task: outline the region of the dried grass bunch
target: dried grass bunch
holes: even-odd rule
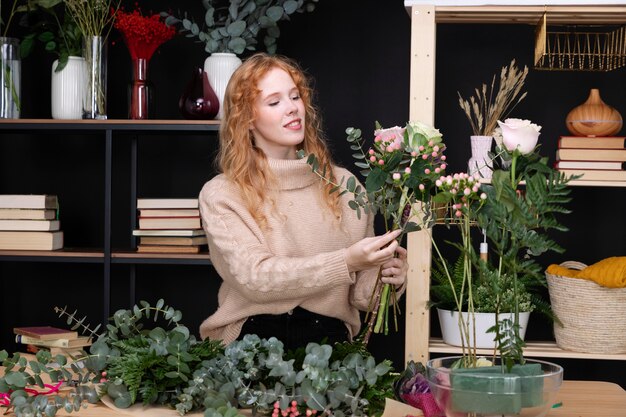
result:
[[[498,85],[496,87],[496,75],[493,76],[489,89],[485,83],[482,84],[482,89],[475,88],[475,95],[470,97],[469,101],[464,99],[461,94],[457,92],[459,96],[459,104],[465,113],[470,123],[474,135],[480,135],[491,136],[496,128],[498,119],[503,120],[518,103],[524,99],[527,93],[520,94],[522,88],[528,73],[528,67],[525,65],[523,70],[519,70],[514,58],[509,65],[502,68]]]
[[[84,37],[99,36],[107,38],[113,22],[121,0],[64,0],[67,10],[77,24]]]

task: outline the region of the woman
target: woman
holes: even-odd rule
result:
[[[334,166],[320,130],[320,121],[314,107],[307,78],[295,63],[283,57],[257,54],[248,59],[235,71],[226,89],[218,159],[220,174],[205,184],[200,194],[200,207],[213,264],[223,280],[218,296],[219,306],[216,312],[204,321],[200,328],[202,338],[222,339],[226,344],[250,332],[265,338],[275,336],[291,349],[327,338],[329,343],[351,339],[360,329],[359,309],[366,311],[379,267],[383,266],[383,281],[400,287],[404,284],[407,270],[406,250],[397,244],[398,231],[373,237],[372,217],[359,219],[348,205],[348,197],[329,192],[333,186],[313,172],[304,159],[298,159],[295,153],[302,148],[306,154],[313,153],[332,179],[353,176],[346,170]]]

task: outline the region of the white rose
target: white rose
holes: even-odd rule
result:
[[[442,140],[442,135],[439,130],[430,126],[425,124],[418,121],[419,122],[408,122],[406,129],[408,134],[407,137],[408,142],[409,143],[405,144],[413,149],[417,149],[421,145],[426,145],[420,142],[420,135],[424,137],[427,142],[431,140],[435,143],[440,143]]]
[[[541,128],[541,127],[528,120],[509,118],[503,122],[499,121],[497,122],[502,130],[503,144],[506,149],[511,152],[517,149],[523,154],[527,154],[533,151],[537,143]]]

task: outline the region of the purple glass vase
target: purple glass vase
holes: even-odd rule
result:
[[[219,109],[219,102],[217,97],[208,80],[206,72],[201,68],[196,68],[190,81],[187,85],[179,101],[179,107],[182,115],[185,119],[198,120],[205,120],[214,119],[218,113]]]

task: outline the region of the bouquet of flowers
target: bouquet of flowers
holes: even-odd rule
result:
[[[377,123],[373,143],[366,147],[360,130],[351,127],[346,130],[348,141],[354,151],[355,165],[362,169],[361,173],[365,178],[365,189],[358,185],[353,176],[349,180],[342,179],[331,191],[350,192],[354,197],[348,204],[360,216],[362,210],[366,213],[379,213],[383,215],[386,231],[402,229],[399,241],[407,233],[425,227],[430,227],[434,219],[429,203],[437,181],[442,175],[446,167],[445,146],[440,132],[436,129],[420,122],[408,122],[405,127],[395,127],[384,129]],[[371,298],[368,322],[363,341],[367,343],[372,332],[387,334],[389,329],[389,309],[393,308],[394,325],[397,331],[395,292],[395,286],[382,283],[379,270],[378,280]],[[323,173],[318,172],[318,163],[315,155],[308,155],[308,162],[316,173],[327,180]]]
[[[133,68],[133,81],[131,85],[129,117],[133,119],[148,119],[151,105],[151,93],[147,81],[148,63],[154,53],[160,45],[174,37],[176,33],[175,28],[166,25],[158,14],[143,16],[140,9],[129,12],[119,10],[113,26],[120,31],[131,56]]]

